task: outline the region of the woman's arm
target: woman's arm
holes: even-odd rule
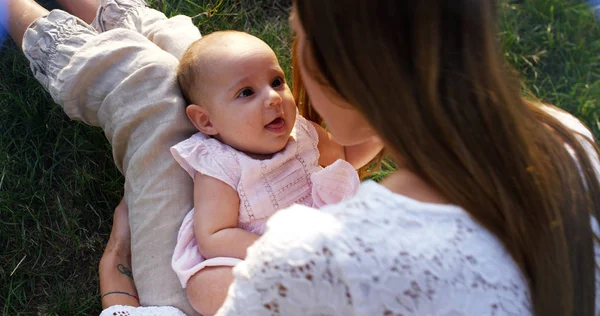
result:
[[[323,166],[327,166],[339,159],[347,160],[354,168],[358,169],[364,166],[372,160],[383,148],[383,144],[377,137],[373,137],[365,142],[351,146],[343,146],[336,142],[331,135],[331,134],[318,124],[311,121],[310,122],[315,128],[319,138],[318,149],[320,153],[319,164]]]
[[[130,254],[126,255],[118,250],[115,249],[111,250],[106,249],[100,261],[99,267],[100,289],[101,300],[103,309],[116,305],[134,306],[135,307],[140,306],[132,274],[130,262],[131,261]]]
[[[115,305],[139,306],[139,302],[136,289],[131,271],[131,256],[130,233],[127,205],[123,199],[115,209],[113,220],[113,224],[109,240],[100,261],[99,266],[100,292],[102,303],[102,309]]]
[[[131,268],[131,239],[127,204],[122,200],[115,210],[112,229],[108,242],[99,264],[100,293],[102,302],[102,311],[100,316],[126,315],[135,316],[152,316],[156,315],[171,316],[185,316],[185,314],[178,309],[170,306],[160,306],[140,307],[136,289],[133,278]]]
[[[205,258],[220,257],[233,257],[244,259],[246,255],[246,249],[258,239],[257,235],[249,232],[237,227],[238,223],[240,199],[236,191],[225,183],[212,177],[197,173],[195,177],[194,194],[194,231],[200,252]]]

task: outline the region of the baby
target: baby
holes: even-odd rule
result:
[[[316,207],[339,202],[354,194],[359,185],[359,179],[354,167],[348,161],[368,161],[378,153],[382,146],[378,143],[357,145],[360,150],[350,150],[336,143],[322,127],[298,115],[295,102],[274,52],[266,43],[247,33],[231,31],[214,32],[192,44],[182,58],[178,71],[179,84],[188,103],[186,114],[200,133],[170,148],[173,156],[194,180],[194,208],[186,216],[179,232],[172,265],[183,287],[193,292],[191,278],[208,266],[233,266],[245,258],[247,248],[264,232],[267,219],[277,211],[296,203]],[[225,297],[227,288],[217,290],[223,293],[213,295]]]

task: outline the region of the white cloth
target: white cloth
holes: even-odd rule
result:
[[[102,311],[101,316],[187,316],[182,312],[176,308],[168,306],[160,306],[138,307],[119,305],[114,305]]]
[[[266,234],[249,249],[246,261],[237,265],[234,271],[235,279],[220,315],[352,315],[530,315],[530,307],[527,283],[509,254],[492,234],[473,220],[464,210],[456,206],[424,203],[393,193],[375,182],[366,181],[354,198],[318,211],[301,206],[294,206],[275,214],[269,222]],[[310,230],[305,229],[306,225],[312,225]]]

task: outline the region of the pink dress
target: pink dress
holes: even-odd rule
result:
[[[334,204],[354,195],[358,189],[360,181],[355,170],[347,161],[339,160],[325,168],[319,167],[318,136],[313,125],[297,114],[295,126],[291,133],[289,142],[283,150],[273,155],[270,159],[262,160],[255,159],[215,139],[199,133],[172,147],[171,151],[176,161],[194,178],[196,172],[221,180],[238,192],[240,200],[238,227],[260,235],[265,231],[265,223],[269,217],[279,210],[295,204],[299,204],[318,208],[328,204]],[[184,288],[192,275],[207,266],[233,266],[242,260],[237,258],[219,257],[205,260],[199,253],[193,229],[193,221],[194,209],[185,216],[178,234],[177,242],[172,260],[172,266]]]

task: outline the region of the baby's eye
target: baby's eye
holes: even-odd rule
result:
[[[284,80],[282,78],[278,77],[274,79],[271,85],[273,88],[277,88],[282,86],[284,84]]]
[[[254,91],[250,88],[245,88],[239,92],[237,96],[237,98],[243,98],[248,97],[254,94]]]

